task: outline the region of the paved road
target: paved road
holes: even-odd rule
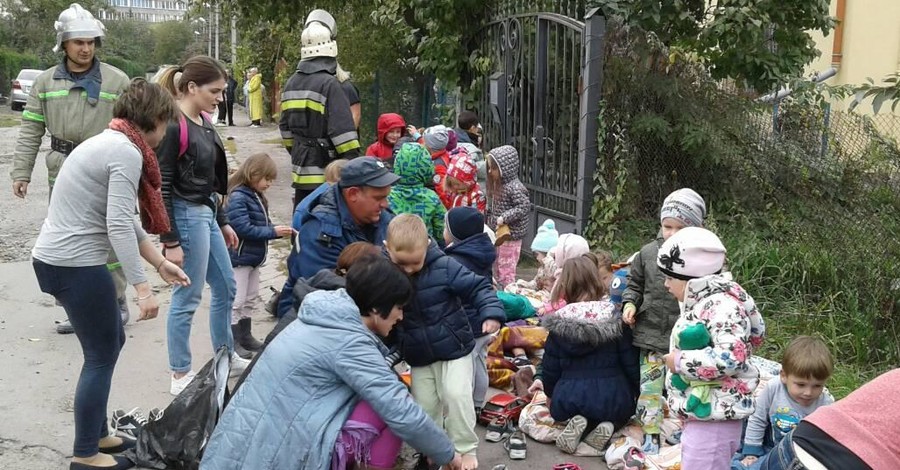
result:
[[[4,371],[0,379],[0,468],[39,470],[65,468],[73,439],[72,399],[82,361],[79,345],[74,335],[56,335],[53,321],[64,318],[64,312],[39,290],[27,257],[46,211],[47,194],[46,171],[41,156],[26,201],[13,198],[7,178],[17,128],[0,128],[0,172],[5,183],[0,186],[0,261],[5,261],[0,267],[0,351]],[[160,285],[161,315],[158,319],[126,326],[127,340],[114,376],[109,408],[164,408],[170,401],[165,338],[165,314],[168,304],[169,289]],[[221,128],[222,137],[232,136],[237,148],[234,163],[262,150],[275,157],[279,167],[278,183],[268,193],[273,219],[288,224],[291,214],[290,166],[286,153],[273,142],[279,142],[277,128],[271,124],[261,129],[250,129],[245,115],[239,113],[238,122],[242,127]],[[606,468],[601,459],[574,458],[561,453],[556,448],[530,441],[527,461],[510,462],[500,444],[482,443],[479,454],[482,469],[505,463],[511,469],[550,469],[556,463],[574,461],[586,468]],[[213,355],[207,325],[208,297],[197,313],[191,343],[196,369]],[[278,264],[285,254],[283,245],[280,251],[273,252],[262,276],[262,288],[282,286],[283,276]],[[261,315],[253,322],[258,337],[263,337],[274,324]],[[479,432],[483,438],[484,428],[479,426]]]

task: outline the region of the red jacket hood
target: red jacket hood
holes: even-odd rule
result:
[[[386,113],[379,116],[377,123],[377,142],[392,146],[391,144],[387,144],[384,140],[385,136],[391,129],[400,128],[402,132],[406,127],[406,123],[401,115],[393,113]]]

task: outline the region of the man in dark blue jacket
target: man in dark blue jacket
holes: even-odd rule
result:
[[[365,241],[379,246],[383,244],[388,225],[394,215],[388,210],[387,198],[393,184],[400,178],[390,172],[376,157],[360,157],[349,161],[341,172],[340,182],[327,190],[311,202],[308,212],[301,215],[296,247],[297,255],[289,258],[289,277],[282,291],[278,309],[279,318],[292,308],[292,291],[297,279],[310,277],[323,269],[332,269],[336,267],[338,257],[345,246],[357,241]]]

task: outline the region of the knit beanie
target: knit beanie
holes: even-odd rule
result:
[[[690,188],[682,188],[673,192],[666,197],[662,205],[660,212],[660,221],[670,217],[679,220],[687,227],[699,227],[703,225],[703,221],[707,213],[704,199],[700,195]]]
[[[706,229],[698,227],[687,227],[677,232],[664,242],[659,251],[657,259],[657,264],[661,272],[666,276],[682,280],[688,280],[719,273],[722,269],[725,261],[726,249],[718,237],[712,232]]]
[[[446,213],[445,220],[445,224],[454,242],[458,242],[473,236],[484,232],[484,217],[476,208],[465,206],[453,208]]]
[[[448,131],[448,143],[445,149],[449,152],[456,149],[458,145],[458,137],[455,132],[451,130],[452,131]]]
[[[446,149],[449,142],[449,129],[442,125],[438,125],[426,129],[424,132],[423,138],[425,146],[432,152],[440,151]]]
[[[566,261],[580,256],[589,252],[590,248],[588,243],[582,236],[570,233],[559,235],[558,243],[554,249],[554,256],[558,269],[558,273],[561,273],[562,268]]]
[[[532,242],[531,247],[532,252],[541,252],[548,253],[556,247],[559,239],[558,231],[555,228],[555,223],[553,219],[546,219],[538,229],[536,234]]]

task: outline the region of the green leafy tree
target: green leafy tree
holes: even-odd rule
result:
[[[54,23],[62,11],[69,7],[71,0],[0,0],[0,12],[4,12],[0,37],[4,38],[4,45],[13,50],[23,53],[36,55],[45,63],[53,63],[58,61],[61,55],[52,51],[56,37]],[[97,16],[102,8],[106,6],[106,2],[99,0],[85,0],[77,2],[83,7]]]
[[[193,30],[189,23],[180,21],[169,21],[155,24],[150,28],[155,46],[151,56],[152,62],[157,65],[168,64],[178,64],[185,58],[188,51],[188,46],[194,42],[194,37]]]
[[[627,24],[634,25],[653,33],[676,53],[680,52],[694,57],[705,64],[714,78],[733,78],[761,92],[771,90],[797,76],[801,75],[804,67],[820,54],[808,32],[818,30],[827,35],[835,25],[835,20],[829,16],[829,0],[795,0],[788,2],[773,0],[718,0],[707,5],[704,0],[676,0],[665,2],[654,0],[593,0],[592,4],[599,6],[609,15],[621,16]]]
[[[895,112],[897,107],[900,102],[900,72],[896,72],[890,74],[883,79],[883,85],[875,85],[871,78],[867,78],[867,83],[863,84],[856,88],[856,93],[855,98],[850,107],[851,110],[856,108],[860,103],[869,98],[872,98],[872,107],[875,114],[879,113],[882,107],[886,102],[891,103],[891,112]]]

